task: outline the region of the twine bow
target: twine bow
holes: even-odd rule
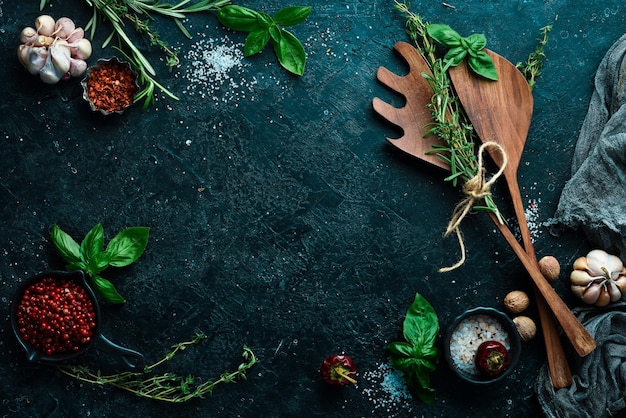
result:
[[[463,200],[458,203],[454,209],[451,219],[443,236],[448,237],[452,232],[456,233],[461,252],[461,257],[459,261],[450,267],[441,268],[439,272],[449,272],[461,266],[464,262],[466,257],[465,252],[465,247],[460,228],[460,224],[473,207],[476,202],[491,194],[490,188],[501,175],[502,175],[508,161],[507,155],[501,145],[495,142],[484,142],[478,150],[477,171],[475,176],[466,181],[463,187],[463,192],[466,196]],[[490,147],[498,149],[502,156],[502,163],[499,169],[490,179],[486,181],[485,174],[486,171],[483,165],[483,155],[485,150]]]

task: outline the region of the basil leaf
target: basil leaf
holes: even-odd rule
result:
[[[309,15],[311,11],[312,7],[298,6],[294,6],[290,7],[286,7],[277,12],[273,17],[274,22],[279,25],[284,26],[291,26],[296,25],[303,22]]]
[[[405,342],[393,342],[389,344],[388,343],[387,348],[393,358],[397,356],[404,357],[411,357],[412,353],[412,346]]]
[[[88,269],[87,268],[86,264],[82,261],[79,260],[79,261],[69,263],[66,267],[68,271],[72,271],[79,270],[85,271]]]
[[[418,293],[408,310],[403,323],[403,336],[407,342],[392,342],[387,347],[390,354],[390,360],[393,367],[403,372],[407,384],[424,403],[433,404],[435,397],[435,392],[430,386],[430,373],[436,369],[439,357],[439,349],[434,345],[439,331],[439,324],[437,316],[432,306]]]
[[[280,64],[287,70],[297,75],[303,75],[305,69],[306,59],[306,54],[304,48],[298,39],[288,31],[281,28],[279,31],[279,41],[274,43],[274,50]]]
[[[91,282],[94,286],[94,289],[107,301],[116,304],[120,304],[126,302],[124,298],[119,294],[111,282],[97,275],[91,277]]]
[[[390,360],[393,367],[404,372],[405,373],[410,374],[414,371],[415,367],[416,359],[409,357],[403,357],[399,358],[391,356]]]
[[[245,31],[247,32],[260,30],[268,27],[272,24],[272,20],[267,15],[242,6],[232,5],[221,7],[218,13],[218,19],[224,26],[237,31]]]
[[[269,28],[269,33],[274,42],[278,43],[280,41],[282,34],[281,36],[281,31],[279,27],[275,25]]]
[[[254,31],[250,32],[246,38],[244,45],[244,58],[255,54],[259,52],[266,46],[269,41],[270,37],[270,33],[268,29],[261,29],[263,30]]]
[[[110,257],[108,253],[101,251],[92,255],[90,259],[86,263],[86,272],[91,276],[95,275],[101,272],[106,269],[109,265]]]
[[[483,50],[476,53],[470,55],[468,59],[468,63],[470,67],[473,71],[482,76],[493,81],[497,81],[498,79],[497,69],[496,68],[491,57]]]
[[[430,24],[426,26],[426,30],[429,36],[434,39],[438,42],[450,48],[460,46],[461,44],[461,36],[454,30],[450,26],[442,24]]]
[[[413,385],[417,397],[425,403],[429,405],[433,405],[435,401],[435,390],[429,386],[423,386]]]
[[[90,264],[90,258],[95,257],[102,252],[103,247],[104,243],[104,235],[103,228],[101,224],[97,224],[89,231],[81,243],[80,248],[80,255],[82,260],[88,265]]]
[[[63,231],[56,225],[53,225],[51,232],[51,238],[54,245],[58,252],[65,262],[70,263],[76,263],[80,261],[80,246],[72,237]]]
[[[127,266],[137,260],[144,251],[147,245],[149,234],[149,228],[145,227],[133,227],[124,230],[117,234],[109,243],[106,249],[106,253],[109,258],[108,264],[112,266],[119,267]]]
[[[428,301],[418,293],[415,297],[414,301],[408,309],[403,326],[403,333],[404,337],[407,341],[415,346],[432,346],[439,331],[439,326],[437,316],[433,308]]]
[[[460,64],[463,60],[467,54],[467,50],[462,47],[456,47],[449,49],[444,58],[445,63],[450,66],[456,66]]]
[[[463,39],[464,43],[466,44],[468,48],[475,51],[479,51],[485,48],[487,42],[486,38],[484,34],[473,34]]]

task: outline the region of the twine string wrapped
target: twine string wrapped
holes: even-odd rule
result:
[[[489,141],[483,143],[478,151],[477,158],[477,172],[475,176],[466,181],[463,187],[463,193],[467,196],[457,204],[453,211],[451,219],[443,236],[447,237],[454,232],[458,240],[461,253],[460,259],[453,266],[441,268],[439,272],[449,272],[459,267],[464,264],[466,255],[465,247],[460,228],[461,223],[474,206],[476,202],[491,194],[491,187],[495,182],[503,173],[508,161],[507,155],[501,145],[495,142]],[[483,154],[489,148],[495,148],[502,154],[502,163],[499,169],[490,179],[486,180],[486,170],[483,165]]]

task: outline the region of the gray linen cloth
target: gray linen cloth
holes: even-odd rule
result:
[[[582,230],[591,243],[624,259],[626,255],[626,106],[623,106],[626,101],[626,35],[623,35],[608,51],[597,70],[594,90],[587,115],[581,129],[572,162],[572,177],[565,185],[554,217],[546,222],[552,232],[556,234],[565,227]]]
[[[573,376],[573,384],[568,388],[554,390],[547,365],[543,366],[536,382],[537,398],[547,418],[585,418],[624,417],[626,409],[626,302],[618,302],[609,306],[611,310],[601,310],[591,307],[575,309],[574,312],[597,342],[597,348],[586,357],[570,356],[575,361],[570,363]]]
[[[626,105],[626,50],[626,35],[623,35],[607,52],[596,73],[594,93],[578,139],[572,165],[572,177],[566,184],[562,193],[555,216],[546,223],[556,235],[564,227],[582,230],[591,244],[619,256],[623,261],[626,256]],[[573,311],[596,340],[598,346],[591,354],[583,358],[570,355],[573,383],[570,387],[556,390],[552,386],[547,365],[544,365],[536,382],[536,390],[539,403],[548,418],[585,418],[624,417],[626,410],[626,302],[621,301],[604,309],[590,307],[578,308]]]

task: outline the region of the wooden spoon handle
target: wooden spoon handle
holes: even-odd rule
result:
[[[572,376],[554,319],[546,302],[544,297],[534,284],[534,292],[541,326],[546,349],[547,361],[553,386],[558,389],[571,386],[572,382]],[[536,256],[531,237],[517,180],[516,169],[509,172],[504,171],[508,187],[513,204],[520,231],[522,238],[522,243],[526,253],[532,260],[536,261]]]
[[[582,357],[586,356],[594,350],[596,346],[596,342],[593,338],[558,295],[552,287],[547,282],[540,271],[536,262],[528,256],[507,226],[499,222],[496,216],[491,212],[487,212],[490,217],[496,226],[525,268],[534,282],[538,290],[544,298],[578,355]]]
[[[571,386],[572,382],[572,376],[566,356],[560,339],[558,330],[555,324],[548,305],[545,299],[536,286],[534,286],[534,291],[546,349],[547,361],[553,387],[557,389]]]

